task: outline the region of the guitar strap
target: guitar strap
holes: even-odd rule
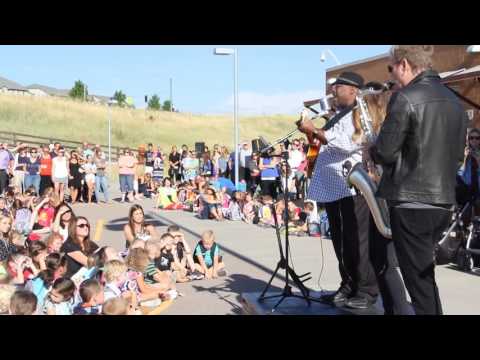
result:
[[[325,125],[322,129],[322,130],[326,131],[330,129],[335,125],[345,116],[351,111],[352,111],[356,104],[353,104],[344,109],[330,119]]]

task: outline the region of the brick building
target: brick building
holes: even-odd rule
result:
[[[475,103],[480,105],[480,53],[469,53],[467,50],[468,45],[435,45],[433,57],[433,68],[440,73],[444,83],[448,84],[452,88]],[[354,71],[362,75],[367,82],[372,81],[384,82],[390,79],[387,69],[388,61],[388,53],[381,55],[327,69],[326,74],[326,80],[336,77],[343,71]],[[480,112],[469,104],[464,103],[470,118],[473,126],[480,128]]]

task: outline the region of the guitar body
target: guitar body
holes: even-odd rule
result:
[[[320,148],[320,146],[313,143],[309,143],[308,150],[306,155],[307,161],[307,177],[310,178],[312,176],[315,164]]]

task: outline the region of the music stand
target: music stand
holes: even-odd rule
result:
[[[281,157],[283,163],[286,164],[286,170],[284,194],[285,210],[284,216],[285,226],[285,256],[284,254],[275,206],[273,203],[271,207],[273,214],[280,255],[280,259],[275,270],[265,288],[258,299],[261,302],[265,300],[280,297],[280,299],[274,306],[270,312],[274,312],[278,306],[282,303],[285,298],[290,297],[295,297],[304,299],[310,307],[311,301],[309,294],[310,290],[302,283],[312,278],[301,279],[311,274],[309,272],[300,276],[296,274],[289,264],[289,242],[288,225],[289,221],[288,202],[288,173],[290,169],[288,162],[289,154],[287,150],[280,155],[271,155],[267,152],[272,149],[277,144],[272,144],[261,151],[261,157]],[[273,280],[277,273],[281,269],[285,269],[285,285],[282,293],[277,295],[265,296],[266,292],[270,287]],[[302,296],[293,294],[290,284],[290,277],[293,283],[301,292]]]

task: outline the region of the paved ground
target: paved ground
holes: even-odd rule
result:
[[[198,219],[191,213],[180,211],[161,211],[153,209],[153,203],[150,199],[136,202],[143,206],[148,220],[154,222],[161,233],[169,225],[175,223],[182,227],[191,246],[195,245],[202,231],[209,229],[214,230],[218,242],[221,246],[229,275],[225,278],[197,281],[178,285],[178,289],[186,296],[178,299],[162,314],[238,314],[242,313],[241,294],[248,292],[259,292],[263,290],[277,264],[279,257],[278,243],[273,229],[265,229],[239,222],[219,222]],[[291,237],[291,253],[295,271],[300,275],[310,271],[313,278],[305,283],[309,288],[316,290],[335,290],[339,283],[337,264],[330,240],[306,237]],[[480,273],[463,273],[447,266],[437,267],[437,278],[445,314],[480,314]],[[112,205],[81,204],[75,205],[74,209],[77,214],[86,216],[92,224],[92,230],[99,238],[98,244],[112,246],[121,250],[125,242],[122,231],[123,226],[127,221],[130,204],[122,204],[115,201]],[[282,291],[284,283],[284,271],[273,280],[271,291]]]

